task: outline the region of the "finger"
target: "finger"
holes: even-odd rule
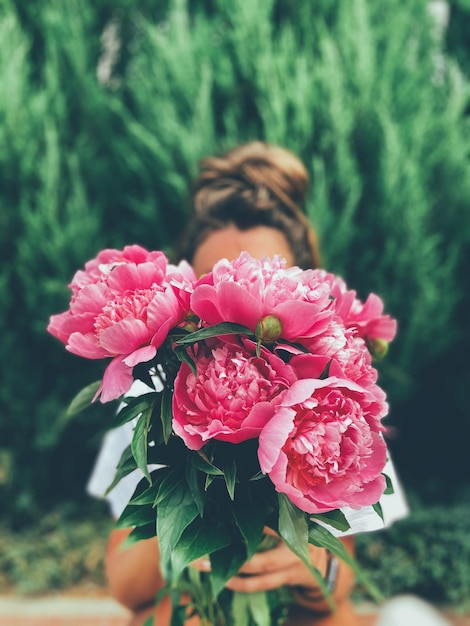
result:
[[[289,567],[259,575],[247,576],[234,576],[226,583],[226,587],[233,591],[247,593],[251,593],[276,589],[282,586],[291,584],[294,579],[294,573],[295,567],[291,568]]]
[[[210,560],[206,557],[200,557],[202,558],[197,559],[190,563],[190,566],[198,570],[199,571],[206,572],[211,571],[211,565]]]
[[[275,531],[269,527],[265,526],[263,529],[263,532],[264,534],[279,538],[280,540],[280,535]]]
[[[307,570],[308,569],[300,558],[296,555],[286,546],[282,541],[278,546],[266,551],[257,553],[248,561],[243,565],[240,571],[245,574],[256,574],[286,567],[296,564],[298,565],[302,563],[303,567]],[[311,545],[308,546],[311,564],[322,572],[326,565],[326,549]]]
[[[239,571],[244,574],[261,574],[289,567],[299,562],[299,558],[285,546],[285,544],[281,543],[273,549],[258,553],[257,553],[248,561],[243,564]]]

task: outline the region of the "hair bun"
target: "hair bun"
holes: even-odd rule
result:
[[[270,207],[273,202],[296,215],[305,203],[308,186],[308,173],[302,162],[292,153],[284,148],[259,141],[255,141],[239,146],[218,157],[210,157],[203,160],[200,165],[200,172],[193,189],[194,211],[199,214],[210,212],[212,206],[218,204],[233,194],[238,194],[251,203],[253,207],[261,210]]]

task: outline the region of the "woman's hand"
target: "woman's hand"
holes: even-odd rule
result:
[[[295,601],[299,604],[320,612],[329,611],[330,607],[321,593],[317,581],[306,565],[280,540],[278,545],[272,549],[257,553],[241,567],[238,573],[227,582],[226,587],[233,591],[249,593],[272,590],[284,585],[292,587]],[[353,585],[354,580],[351,570],[344,563],[340,561],[337,580],[333,593],[334,603],[339,604],[348,597]],[[328,556],[325,549],[309,545],[309,550],[311,562],[320,572],[324,576],[327,570]],[[202,571],[210,571],[210,561],[206,558],[195,560],[191,565]],[[353,553],[353,540],[350,536],[342,540],[349,553]],[[270,529],[265,529],[266,534],[277,535]]]
[[[246,592],[266,591],[286,585],[295,586],[316,587],[317,585],[314,577],[305,564],[288,548],[284,542],[280,541],[278,545],[272,549],[257,553],[241,567],[237,575],[233,577],[228,581],[226,586],[233,591]],[[325,549],[309,546],[311,562],[323,575],[326,570],[327,558]]]
[[[254,592],[271,590],[286,585],[290,586],[317,587],[315,579],[306,565],[293,553],[272,529],[264,528],[265,534],[277,537],[280,541],[274,548],[258,552],[248,561],[243,564],[238,573],[227,582],[226,587],[234,591],[250,593]],[[327,563],[327,555],[324,549],[309,545],[311,562],[323,575],[326,571]],[[202,571],[210,571],[210,561],[206,559],[199,559],[191,563],[193,567]]]

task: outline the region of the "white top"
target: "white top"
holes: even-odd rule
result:
[[[117,466],[123,452],[131,443],[135,420],[109,431],[105,436],[93,470],[87,486],[87,492],[94,497],[105,498],[108,502],[113,516],[117,519],[121,514],[132,496],[137,485],[143,477],[141,470],[137,469],[122,479],[109,494],[105,495],[107,489],[114,479]],[[389,459],[384,469],[384,473],[390,477],[395,493],[388,495],[383,495],[380,500],[384,519],[383,521],[370,505],[357,511],[348,507],[342,509],[351,527],[346,533],[336,533],[332,528],[328,527],[333,534],[344,535],[378,530],[388,527],[396,521],[407,516],[409,511],[404,493],[391,460]],[[135,396],[152,390],[140,381],[136,381],[128,395]],[[150,471],[159,466],[149,466]]]

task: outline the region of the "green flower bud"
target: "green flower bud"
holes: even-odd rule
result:
[[[197,322],[187,321],[180,327],[184,330],[190,333],[195,332],[200,329],[198,327]]]
[[[368,338],[367,343],[368,348],[374,360],[379,361],[383,359],[386,355],[388,351],[389,343],[383,339],[377,338],[372,339]]]
[[[190,311],[187,315],[185,320],[183,324],[182,323],[181,328],[189,332],[190,333],[195,332],[200,329],[198,325],[199,321],[199,317],[197,317],[194,313]]]
[[[283,329],[283,325],[281,321],[278,317],[272,315],[268,315],[260,320],[257,325],[255,331],[255,336],[258,340],[263,341],[266,343],[271,343],[277,340],[281,336]]]

